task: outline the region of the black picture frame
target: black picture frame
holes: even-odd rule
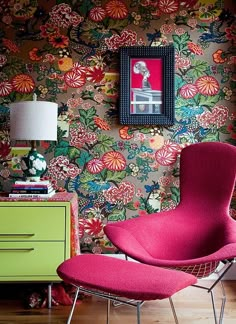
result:
[[[175,97],[174,92],[174,77],[175,73],[174,66],[175,57],[173,44],[166,46],[143,46],[121,47],[120,50],[120,94],[119,109],[120,123],[124,125],[159,125],[168,126],[174,124]]]

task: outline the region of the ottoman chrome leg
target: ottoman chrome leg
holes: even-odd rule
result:
[[[175,321],[176,324],[179,324],[177,316],[173,302],[171,297],[169,297],[169,300],[172,311]]]
[[[138,302],[136,306],[137,310],[137,324],[141,324],[140,313],[140,303]]]
[[[111,303],[110,299],[107,299],[107,319],[106,324],[109,324],[110,318],[110,303]]]
[[[70,313],[67,321],[67,324],[70,324],[73,314],[76,303],[78,297],[79,291],[79,286],[76,291],[74,299]]]

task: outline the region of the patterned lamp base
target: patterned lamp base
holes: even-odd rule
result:
[[[45,158],[39,153],[37,151],[34,147],[33,149],[31,149],[27,156],[22,158],[21,163],[21,167],[27,181],[40,181],[40,179],[47,169],[47,166]]]

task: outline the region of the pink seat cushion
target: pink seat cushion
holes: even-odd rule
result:
[[[179,271],[165,269],[130,261],[122,260],[111,257],[100,255],[91,255],[85,254],[73,257],[65,261],[58,267],[57,272],[61,279],[68,283],[78,286],[83,286],[84,288],[88,288],[114,294],[118,296],[130,298],[137,300],[151,300],[168,298],[178,291],[197,282],[197,278],[192,275]]]

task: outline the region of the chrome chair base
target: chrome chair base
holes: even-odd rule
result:
[[[226,260],[224,265],[222,269],[219,271],[216,270],[215,273],[218,277],[210,287],[195,284],[192,286],[198,288],[202,289],[207,290],[208,293],[210,293],[211,297],[212,306],[214,317],[215,324],[223,324],[224,311],[225,307],[226,300],[226,296],[222,280],[221,280],[224,276],[229,270],[235,262],[235,260]],[[220,309],[219,316],[217,314],[215,302],[214,292],[213,290],[218,283],[220,284],[222,295],[222,300]]]
[[[126,300],[121,298],[114,295],[108,294],[103,292],[91,290],[80,286],[74,286],[76,287],[76,291],[74,299],[71,310],[69,316],[67,320],[67,324],[70,324],[74,311],[76,304],[76,302],[80,292],[85,292],[85,293],[103,298],[107,300],[107,309],[106,320],[106,324],[110,324],[110,310],[111,300],[115,305],[117,302],[117,306],[122,305],[127,305],[131,306],[136,307],[137,319],[137,324],[141,324],[141,313],[140,309],[144,301]],[[175,324],[179,324],[177,316],[173,302],[171,297],[169,297],[169,300],[172,312],[174,317],[175,323]]]

